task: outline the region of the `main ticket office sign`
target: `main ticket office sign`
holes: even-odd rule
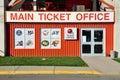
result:
[[[114,12],[32,12],[28,11],[30,12],[23,11],[25,12],[21,11],[6,11],[6,22],[40,22],[51,23],[49,22],[56,23],[54,22],[61,23],[72,22],[73,24],[73,22],[77,23],[90,22],[98,22],[96,23],[101,22],[114,22]]]

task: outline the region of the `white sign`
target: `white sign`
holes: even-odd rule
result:
[[[15,44],[14,42],[15,46],[14,44],[15,48],[22,49],[24,48],[24,29],[20,28],[15,28],[14,30],[14,34],[15,34],[14,38]]]
[[[73,22],[77,23],[90,22],[98,22],[96,23],[101,22],[114,22],[114,12],[28,12],[24,11],[26,12],[23,12],[19,11],[21,12],[13,11],[7,11],[6,14],[6,22],[54,22],[65,23],[70,22],[74,23]]]
[[[47,39],[41,38],[41,48],[44,49],[49,49],[50,47],[50,39]]]
[[[51,38],[54,39],[59,39],[61,37],[60,33],[60,29],[58,28],[54,28],[52,29],[51,30]]]
[[[25,48],[35,48],[35,44],[34,46],[35,42],[35,30],[32,28],[26,28],[25,31]]]
[[[59,28],[52,28],[51,31],[51,48],[61,48],[61,29]]]
[[[67,40],[76,40],[77,38],[77,28],[64,28],[64,39]]]
[[[46,48],[50,48],[50,28],[42,28],[41,31],[41,48],[45,49]]]
[[[41,37],[45,39],[50,39],[50,28],[42,28],[41,31]]]
[[[56,49],[60,49],[61,47],[61,40],[59,39],[51,39],[51,48]]]
[[[28,49],[35,48],[35,32],[33,28],[15,28],[15,34],[14,32],[15,36],[15,39],[14,37],[15,43],[15,48],[18,49],[26,49],[24,48]]]
[[[59,28],[42,28],[41,31],[41,48],[44,49],[57,49],[61,48],[61,34],[60,36],[61,32],[61,29]]]
[[[83,43],[84,42],[86,42],[86,36],[82,36]]]

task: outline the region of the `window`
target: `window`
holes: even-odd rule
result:
[[[95,44],[94,47],[94,52],[95,54],[99,54],[103,53],[103,45],[101,44]]]
[[[61,47],[61,29],[59,28],[41,28],[41,43],[40,44],[42,49],[60,49]]]
[[[103,31],[101,30],[95,30],[94,33],[94,38],[95,36],[94,41],[97,42],[102,42],[103,38]]]
[[[83,38],[85,38],[84,41],[85,42],[90,42],[91,40],[91,31],[89,30],[83,30],[82,33]]]
[[[14,45],[16,49],[30,49],[35,48],[35,29],[33,28],[15,28],[14,31],[14,44],[16,45]]]
[[[91,45],[89,44],[83,44],[82,47],[83,54],[87,53],[90,54],[91,52]]]

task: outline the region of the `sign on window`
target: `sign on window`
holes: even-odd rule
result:
[[[61,29],[57,28],[42,28],[41,31],[41,48],[46,49],[52,49],[50,48],[55,49],[61,48]]]
[[[14,38],[15,44],[15,48],[20,49],[31,48],[29,49],[35,48],[35,30],[32,28],[15,28],[14,33],[15,34]]]

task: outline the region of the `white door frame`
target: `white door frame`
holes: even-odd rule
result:
[[[80,33],[80,39],[81,37],[80,41],[81,39],[80,44],[81,51],[79,52],[81,52],[81,56],[105,56],[106,54],[105,55],[106,49],[105,45],[106,47],[105,43],[106,45],[106,32],[105,28],[81,28]],[[103,42],[94,42],[94,31],[97,30],[103,30]],[[82,30],[90,30],[91,32],[91,42],[83,42]],[[95,54],[94,51],[94,45],[96,44],[102,44],[103,46],[103,53],[101,54]],[[90,44],[91,46],[91,53],[85,54],[82,53],[82,44]]]

